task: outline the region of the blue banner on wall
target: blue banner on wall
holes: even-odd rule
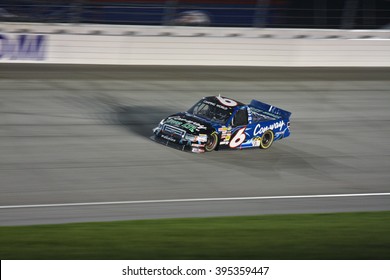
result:
[[[24,34],[16,34],[18,35],[10,34],[0,34],[0,60],[35,60],[37,61],[44,60],[46,55],[47,37],[46,35]]]

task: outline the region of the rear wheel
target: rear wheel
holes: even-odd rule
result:
[[[269,130],[263,134],[260,145],[260,148],[264,149],[268,149],[272,144],[274,140],[274,135],[273,131]]]
[[[212,134],[207,136],[207,141],[205,145],[205,150],[206,152],[210,152],[214,150],[217,146],[218,142],[218,137],[217,133],[212,133]]]

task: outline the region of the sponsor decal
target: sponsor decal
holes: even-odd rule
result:
[[[175,119],[167,119],[165,122],[165,124],[168,124],[176,126],[181,126],[183,123]]]
[[[280,131],[285,124],[283,120],[280,121],[276,122],[270,125],[262,127],[261,124],[259,124],[255,127],[253,135],[255,136],[260,135],[267,131],[267,130],[271,130],[278,129],[279,127]]]
[[[261,137],[256,137],[252,139],[252,145],[256,147],[260,146],[261,141]]]
[[[228,126],[230,127],[222,126],[224,127],[218,128],[219,133],[220,131],[221,133],[221,140],[220,144],[223,145],[229,144],[229,139],[230,141],[232,133],[231,131],[232,127]]]
[[[200,148],[193,147],[191,151],[195,153],[203,153],[206,151],[204,149]]]
[[[165,135],[163,134],[162,133],[161,137],[167,140],[174,142],[176,142],[176,139],[173,138]]]
[[[204,100],[203,103],[216,107],[220,108],[224,110],[228,110],[228,107],[224,106],[220,104],[216,103],[206,100]]]
[[[252,111],[250,107],[248,106],[247,105],[248,120],[249,125],[251,123],[252,123],[253,118],[252,117]]]
[[[194,131],[198,128],[196,126],[190,123],[185,123],[180,126],[182,127],[189,130],[191,132],[196,132]]]
[[[176,118],[170,118],[165,121],[165,124],[168,124],[183,128],[188,130],[191,132],[199,131],[199,130],[203,129],[207,129],[206,126],[203,125],[197,122],[179,117],[174,117]]]
[[[205,144],[198,144],[194,143],[190,145],[193,147],[195,147],[204,148],[205,146]]]
[[[231,130],[231,127],[228,127],[225,126],[218,128],[218,131],[221,132],[226,132]]]
[[[0,60],[37,60],[37,61],[45,59],[47,40],[47,36],[43,35],[24,34],[18,35],[12,35],[0,34]]]

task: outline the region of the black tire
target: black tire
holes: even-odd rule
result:
[[[263,134],[263,135],[261,139],[260,146],[261,149],[268,149],[272,144],[274,140],[274,135],[273,131],[269,130]]]
[[[209,135],[207,135],[207,141],[205,145],[205,150],[206,152],[210,152],[216,149],[216,148],[218,144],[218,137],[217,133],[213,133]]]

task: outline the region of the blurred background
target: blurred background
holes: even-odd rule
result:
[[[47,0],[0,0],[0,21],[17,22],[85,23],[114,24],[149,25],[181,25],[227,27],[293,28],[350,29],[390,29],[390,0],[269,0],[59,0],[55,1]]]

